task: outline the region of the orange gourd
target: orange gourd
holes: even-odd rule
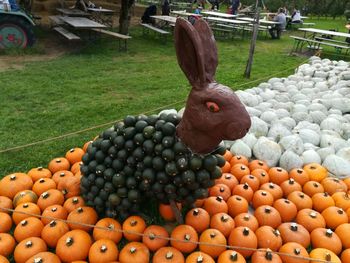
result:
[[[323,185],[324,189],[324,191],[330,193],[328,194],[332,195],[337,192],[346,192],[347,190],[347,185],[341,180],[337,178],[332,177],[328,177],[323,180],[322,180],[321,184]]]
[[[346,184],[348,189],[350,189],[350,177],[343,179],[343,182]]]
[[[287,198],[295,204],[298,210],[298,211],[307,208],[312,208],[312,198],[300,191],[295,191],[291,193],[290,193]]]
[[[213,196],[206,198],[204,202],[203,207],[209,214],[209,215],[213,215],[217,213],[223,212],[226,213],[228,212],[228,205],[225,201],[221,196]]]
[[[254,215],[256,218],[260,226],[264,226],[265,225],[270,226],[273,228],[277,228],[282,222],[281,217],[278,211],[273,207],[266,205],[258,207],[254,212]]]
[[[0,263],[10,263],[7,258],[1,255],[0,256]]]
[[[307,251],[301,244],[294,242],[288,242],[284,244],[283,245],[279,250],[280,253],[287,254],[288,254],[292,256],[280,255],[280,256],[283,262],[284,263],[305,263],[309,262],[301,258],[308,258],[309,256],[308,252]],[[300,257],[300,259],[299,259],[295,257]]]
[[[326,225],[328,228],[335,229],[340,225],[346,223],[348,223],[348,217],[344,210],[335,206],[331,206],[322,211],[322,213],[321,213],[324,218],[326,222]]]
[[[63,220],[67,219],[68,213],[66,209],[60,205],[53,205],[46,208],[45,209],[42,213],[43,218],[42,216],[41,220],[44,225],[45,225],[49,223],[53,220],[59,219],[63,219]]]
[[[321,228],[317,228],[312,231],[310,235],[311,239],[311,243],[313,248],[325,248],[330,250],[336,254],[339,255],[342,250],[342,243],[340,239],[337,234],[332,231],[331,229]]]
[[[312,163],[305,165],[303,168],[307,173],[309,176],[309,180],[314,181],[320,182],[325,178],[328,176],[328,172],[326,168],[321,165],[317,163]]]
[[[88,147],[93,141],[91,141],[93,140],[89,141],[85,143],[84,142],[83,148],[82,148],[84,152],[86,152]]]
[[[323,210],[331,206],[335,206],[335,204],[334,200],[329,194],[325,192],[326,193],[318,193],[312,196],[313,209],[321,213]]]
[[[139,242],[131,242],[127,244],[126,244],[120,252],[119,257],[119,262],[122,263],[126,263],[130,262],[137,263],[148,263],[149,261],[150,253],[147,247],[143,244]]]
[[[51,171],[46,168],[40,167],[36,167],[38,168],[33,168],[26,174],[31,177],[33,182],[35,182],[41,178],[50,178],[52,176]]]
[[[57,186],[57,189],[61,191],[66,199],[72,197],[80,195],[80,178],[76,176],[72,176],[74,177],[65,177],[65,178],[60,180]]]
[[[66,233],[58,240],[56,248],[56,253],[60,258],[63,262],[70,262],[80,260],[85,260],[88,256],[89,252],[92,242],[90,235],[86,232],[80,229],[76,229]]]
[[[315,259],[324,260],[328,262],[328,261],[334,263],[342,263],[338,256],[331,251],[327,249],[323,248],[315,248],[317,249],[313,249],[309,254],[310,258]],[[311,260],[310,263],[316,263],[320,261],[315,261]]]
[[[223,173],[221,177],[220,178],[215,180],[215,184],[223,184],[227,185],[230,189],[231,191],[236,185],[240,184],[239,183],[236,177],[229,173]]]
[[[152,262],[155,263],[185,263],[185,259],[182,253],[178,250],[172,247],[162,247],[156,251],[152,258]]]
[[[206,230],[200,235],[199,242],[201,242],[199,245],[199,250],[207,254],[213,258],[217,258],[222,252],[226,250],[226,244],[227,244],[225,236],[218,230],[216,229],[210,228]]]
[[[232,151],[226,150],[223,155],[223,156],[226,162],[227,160],[228,162],[232,159],[233,155],[231,152]]]
[[[47,251],[47,247],[45,243],[41,238],[35,237],[31,237],[26,239],[25,239],[19,243],[16,247],[14,251],[14,258],[16,263],[25,263],[28,259],[37,254],[41,252],[45,252]]]
[[[23,220],[33,215],[40,215],[41,213],[40,209],[38,205],[33,203],[25,203],[16,207],[15,210],[12,215],[13,222],[17,225],[19,223]],[[23,212],[24,214],[21,213]]]
[[[70,166],[70,164],[68,160],[66,158],[62,157],[58,157],[58,158],[53,159],[49,162],[48,167],[52,174],[56,173],[58,171],[65,170],[69,170]]]
[[[171,245],[180,251],[184,253],[190,253],[196,249],[197,245],[196,243],[192,243],[193,242],[197,242],[198,240],[198,235],[194,228],[188,225],[177,225],[173,230],[171,234],[171,236],[172,240],[170,241]],[[191,244],[189,241],[192,241]],[[175,241],[178,240],[180,241]]]
[[[246,227],[237,227],[232,230],[232,231],[228,239],[228,244],[231,246],[236,246],[248,248],[256,249],[258,244],[257,238],[253,231]],[[236,250],[246,258],[253,254],[253,250],[242,250],[238,249]]]
[[[68,224],[71,230],[77,229],[81,229],[82,230],[87,231],[91,230],[92,227],[82,225],[73,223],[74,222],[76,222],[91,225],[95,225],[98,219],[98,216],[96,211],[92,208],[87,206],[77,208],[70,213],[68,215],[67,220],[71,222]]]
[[[232,195],[227,201],[228,210],[228,214],[232,217],[234,218],[235,216],[239,214],[248,212],[248,203],[246,199],[240,196],[236,195]]]
[[[39,196],[43,193],[51,189],[56,189],[56,183],[50,178],[42,178],[38,180],[34,183],[32,190],[36,193],[37,196]]]
[[[169,234],[168,233],[164,227],[156,225],[150,225],[144,230],[142,239],[142,243],[146,245],[150,251],[154,252],[158,250],[158,249],[167,245],[168,243]]]
[[[347,249],[343,250],[343,251],[341,255],[341,261],[344,262],[350,262],[350,249]]]
[[[220,255],[217,260],[217,263],[246,263],[246,261],[244,257],[239,253],[233,250],[227,250],[220,254]]]
[[[44,226],[41,233],[41,237],[46,243],[50,248],[55,248],[59,239],[70,230],[66,222],[58,221],[53,220],[48,224]]]
[[[164,204],[160,203],[159,206],[159,213],[164,220],[169,221],[175,221],[176,217],[175,218],[175,214],[171,206],[172,205]],[[181,212],[182,207],[183,206],[179,203],[176,204],[176,205]]]
[[[266,205],[272,205],[274,201],[273,195],[269,192],[263,190],[259,190],[255,192],[252,199],[252,204],[255,209],[259,207],[259,206]]]
[[[231,195],[231,191],[229,187],[227,185],[223,184],[215,184],[214,186],[209,189],[209,195],[212,196],[221,196],[226,202]]]
[[[296,218],[296,222],[301,225],[303,226],[311,233],[314,229],[319,228],[325,228],[326,224],[325,220],[322,215],[318,212],[314,210],[310,209],[303,209],[299,211]]]
[[[64,203],[63,206],[67,211],[69,213],[76,209],[76,208],[85,206],[85,202],[83,198],[80,196],[69,197]]]
[[[41,253],[36,254],[27,260],[25,263],[61,263],[61,261],[58,256],[53,253],[49,252],[39,252]]]
[[[28,217],[20,222],[16,227],[14,231],[14,236],[17,242],[20,242],[25,239],[32,237],[39,237],[41,236],[41,232],[44,226],[42,222],[38,218],[34,217]]]
[[[41,194],[37,202],[37,204],[40,208],[42,211],[46,208],[53,205],[63,205],[64,201],[64,195],[59,190],[55,189],[49,189],[49,190]]]
[[[342,208],[345,211],[350,208],[350,197],[348,193],[346,192],[337,192],[332,195],[332,199],[334,200],[335,204],[335,206]]]
[[[209,227],[210,223],[210,216],[208,212],[202,208],[194,208],[187,212],[187,213],[185,217],[185,224],[192,226],[199,234]]]
[[[249,170],[248,166],[241,163],[238,163],[234,165],[233,166],[231,162],[231,169],[230,173],[236,177],[239,182],[245,175],[249,175],[250,174],[250,170]],[[230,159],[233,160],[233,159],[234,158]]]
[[[341,240],[343,247],[343,248],[347,249],[350,248],[350,238],[349,240],[350,232],[350,225],[349,223],[345,223],[340,225],[336,228],[335,232]]]
[[[289,179],[289,175],[287,171],[284,169],[280,167],[273,167],[269,169],[268,174],[269,172],[270,182],[271,182],[275,184],[279,185],[283,182]]]
[[[246,175],[241,179],[240,184],[248,184],[254,192],[258,190],[260,186],[260,182],[258,178],[250,174],[251,175]]]
[[[262,185],[269,182],[270,181],[269,176],[267,171],[263,169],[254,169],[256,170],[251,170],[251,175],[255,176],[259,181],[260,185]]]
[[[96,228],[93,229],[93,236],[94,240],[105,239],[109,239],[118,244],[122,237],[121,227],[120,223],[116,220],[112,218],[104,218],[99,220],[96,224]],[[107,228],[106,230],[100,228]]]
[[[58,185],[60,181],[68,177],[74,177],[74,175],[71,171],[65,170],[60,170],[56,172],[55,172],[52,177],[52,178],[55,182],[57,186]]]
[[[123,233],[125,238],[129,241],[140,241],[142,238],[141,234],[143,233],[146,228],[146,223],[143,218],[142,218],[139,216],[129,216],[124,222],[122,226],[123,231],[127,231]],[[139,234],[139,235],[137,234],[138,232]]]
[[[234,156],[230,159],[230,163],[232,167],[233,166],[237,164],[242,164],[246,166],[248,166],[249,162],[247,158],[244,156],[240,155],[236,155]]]
[[[15,240],[12,235],[11,235],[7,233],[0,233],[0,255],[7,257],[8,256],[14,251],[16,244]]]
[[[260,186],[260,190],[263,190],[269,192],[273,195],[274,199],[275,200],[279,199],[283,197],[283,193],[282,188],[278,185],[271,182],[270,183],[266,183]]]
[[[255,216],[248,213],[240,213],[242,214],[238,214],[234,219],[236,228],[237,227],[247,227],[253,231],[254,232],[258,229],[259,225],[259,224]]]
[[[9,209],[13,209],[13,204],[11,199],[5,196],[0,196],[0,212],[2,212],[10,214],[10,211],[6,210]]]
[[[300,184],[293,179],[291,178],[281,183],[280,186],[283,192],[284,197],[286,197],[291,193],[295,191],[302,191],[302,188]]]
[[[258,251],[254,252],[251,258],[251,263],[282,263],[282,261],[279,255],[276,254],[271,252],[270,250],[265,250],[267,251]]]
[[[73,148],[68,151],[67,152],[65,156],[65,157],[69,162],[72,165],[76,163],[81,161],[82,157],[85,153],[86,152],[82,149],[77,147],[75,148]]]
[[[277,200],[273,203],[273,206],[280,214],[282,221],[283,222],[289,222],[293,220],[296,216],[298,211],[296,205],[291,201],[287,199],[282,198]]]
[[[204,252],[196,251],[187,256],[186,261],[184,262],[189,263],[215,263],[215,261],[212,257],[205,253]]]
[[[12,219],[10,215],[6,213],[2,212],[0,212],[0,233],[6,233],[10,231],[12,227]]]
[[[310,244],[310,235],[309,233],[303,226],[293,222],[285,222],[287,223],[282,223],[278,228],[279,231],[281,235],[283,242],[284,243],[291,242],[295,242],[301,244],[304,248],[308,248]]]
[[[119,253],[117,245],[111,240],[107,239],[101,239],[96,241],[90,246],[89,253],[88,259],[89,257],[89,263],[102,263],[116,261]]]
[[[297,182],[302,186],[310,180],[309,177],[308,173],[303,169],[299,168],[293,168],[289,173],[289,177],[293,179]]]
[[[233,218],[232,217],[225,213],[217,213],[212,216],[210,220],[210,228],[219,230],[223,235],[227,238],[232,230],[235,226],[235,222]]]
[[[324,188],[321,183],[314,181],[310,181],[306,183],[305,183],[302,191],[306,194],[311,197],[316,194],[319,193],[323,193],[325,192]]]
[[[252,200],[254,192],[252,188],[246,183],[242,184],[240,184],[235,187],[232,191],[232,195],[236,195],[240,196],[244,198],[248,201],[248,203]]]
[[[20,204],[29,202],[36,203],[38,198],[38,197],[33,191],[29,190],[25,190],[20,192],[19,192],[14,196],[13,201],[13,206],[16,207]]]
[[[259,160],[253,160],[251,161],[250,161],[248,166],[251,171],[258,169],[262,169],[266,171],[267,172],[268,172],[270,168],[269,167],[265,161]]]
[[[28,190],[32,189],[33,183],[31,177],[24,173],[15,173],[7,175],[0,180],[0,196],[5,196],[11,199],[13,199],[16,194],[21,191]]]
[[[260,226],[255,232],[258,242],[258,248],[263,248],[270,249],[273,251],[278,251],[279,249],[282,245],[282,239],[280,234],[279,231],[269,226]]]
[[[229,173],[231,170],[231,166],[229,162],[227,161],[226,160],[224,164],[221,168],[221,173]]]
[[[80,173],[80,168],[83,164],[84,163],[80,161],[75,163],[71,166],[70,172],[71,171],[75,176],[79,171]]]

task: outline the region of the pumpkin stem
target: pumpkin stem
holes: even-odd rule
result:
[[[263,177],[267,176],[266,175],[266,173],[265,172],[261,172],[260,176],[261,175]]]
[[[237,252],[233,251],[230,255],[230,260],[233,261],[237,261],[238,260],[238,256]]]
[[[287,199],[285,199],[284,202],[288,204],[290,204],[290,201]]]
[[[43,261],[43,259],[39,257],[40,258],[35,258],[34,261],[34,263],[42,263]]]
[[[43,179],[42,177],[39,181],[39,183],[44,183],[45,181],[44,177]]]
[[[28,222],[27,220],[23,220],[20,222],[21,226],[25,226],[29,223]]]
[[[43,168],[42,166],[38,166],[40,167],[36,167],[38,168],[36,169],[40,171],[44,169]]]
[[[225,179],[231,179],[231,175],[227,174],[229,175],[225,175]]]
[[[221,218],[222,223],[223,222],[227,222],[229,218],[227,215],[222,215]]]
[[[79,201],[80,200],[76,197],[75,196],[72,200],[73,205],[74,204],[77,204]]]
[[[210,236],[211,238],[215,238],[216,237],[216,233],[212,232],[211,231]]]
[[[295,183],[295,180],[292,178],[289,179],[289,184],[292,185]]]
[[[73,148],[68,151],[71,153],[75,151],[76,150]]]
[[[216,199],[217,201],[222,202],[223,200],[224,199],[220,196],[217,196]]]
[[[135,247],[131,247],[130,250],[131,255],[132,254],[136,252],[137,249]]]
[[[245,166],[241,166],[240,168],[242,171],[246,170]]]
[[[61,163],[61,159],[56,159],[55,162],[57,163]]]
[[[344,210],[341,208],[337,210],[337,213],[341,215],[342,214],[344,214]]]
[[[18,195],[20,195],[20,197],[22,197],[26,195],[26,192],[22,192]]]
[[[330,229],[327,229],[326,232],[326,236],[328,237],[332,237],[333,233],[334,232]]]
[[[53,207],[51,210],[52,212],[56,212],[57,211],[57,207]]]
[[[237,155],[236,158],[238,160],[240,160],[242,157],[239,155]]]
[[[60,177],[64,177],[65,175],[64,171],[63,173],[62,171],[60,174]]]
[[[264,211],[266,211],[264,212],[269,214],[271,212],[271,208],[267,207],[266,207]]]
[[[26,202],[24,205],[23,203],[23,208],[28,208],[29,206],[28,202],[27,204]]]
[[[277,169],[275,169],[279,172],[282,172],[282,168],[281,167],[277,167]]]
[[[114,224],[110,224],[108,227],[109,230],[113,231],[115,228]]]
[[[43,192],[45,193],[42,193],[41,197],[42,195],[42,198],[47,199],[49,197],[49,193],[47,192]]]
[[[66,195],[68,192],[68,190],[66,189],[64,189],[61,191],[63,195]]]
[[[298,231],[298,227],[296,223],[291,223],[290,228],[292,231]]]
[[[25,247],[29,248],[33,246],[33,242],[30,240],[25,243]]]
[[[105,253],[108,249],[106,245],[102,245],[100,249],[101,254],[102,253]]]
[[[12,181],[16,180],[16,176],[17,175],[13,174],[11,175],[10,176],[10,180]]]
[[[194,217],[195,216],[199,215],[199,210],[198,209],[194,209],[193,212]]]
[[[299,197],[303,199],[305,197],[304,193],[300,193],[299,196]]]
[[[241,201],[243,199],[239,196],[236,196],[236,200]]]
[[[57,225],[57,222],[54,220],[52,220],[49,224],[50,227],[53,227]]]
[[[280,236],[280,234],[279,230],[275,229],[274,231],[273,229],[273,233],[276,237]]]
[[[274,189],[275,188],[274,183],[270,182],[269,184],[269,188],[272,189]]]
[[[202,255],[199,255],[197,258],[197,263],[200,263],[204,262],[204,259]]]
[[[192,237],[188,234],[185,234],[184,236],[184,240],[189,241],[191,238]]]
[[[249,185],[246,183],[244,183],[243,187],[245,190],[249,189]]]
[[[330,253],[326,252],[325,257],[326,262],[327,261],[331,261],[332,257]]]
[[[264,191],[262,191],[261,194],[262,196],[266,196],[268,194]]]
[[[219,191],[222,193],[225,191],[224,187],[220,187]]]
[[[295,170],[298,172],[296,173],[302,174],[304,172],[302,171],[304,170],[300,169]]]
[[[137,224],[137,220],[131,220],[130,223],[131,226],[136,226]]]
[[[316,218],[317,216],[317,215],[314,211],[309,214],[311,218]]]
[[[315,182],[314,184],[313,182],[313,186],[316,188],[320,187],[319,186],[318,183]]]
[[[245,227],[244,227],[243,231],[243,235],[246,236],[250,235],[249,234],[249,228]]]
[[[149,236],[150,240],[154,240],[155,238],[155,234],[154,233],[150,233]]]
[[[271,251],[267,250],[265,256],[266,259],[270,261],[272,261],[273,257],[273,255]]]
[[[295,256],[296,255],[300,255],[301,253],[301,252],[300,248],[295,248],[294,251]]]
[[[172,259],[173,257],[173,253],[170,251],[166,253],[165,258],[168,259]]]
[[[250,217],[248,214],[243,217],[243,218],[245,221],[249,221]]]
[[[77,208],[77,211],[78,213],[82,213],[84,211],[82,207],[78,207],[80,208]]]
[[[66,240],[66,244],[68,247],[72,245],[73,245],[74,241],[72,237],[68,237]]]

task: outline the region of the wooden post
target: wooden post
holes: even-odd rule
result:
[[[255,17],[253,26],[253,30],[251,42],[250,47],[249,56],[244,74],[245,79],[246,78],[250,78],[251,69],[253,61],[253,59],[255,48],[257,36],[258,35],[259,19],[260,11],[258,5],[259,0],[256,0],[255,11]]]

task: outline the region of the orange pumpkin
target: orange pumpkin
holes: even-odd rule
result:
[[[89,253],[90,248],[92,244],[91,238],[88,233],[79,229],[78,229],[67,232],[59,238],[56,248],[56,253],[60,258],[64,262],[70,262],[78,260],[85,260]]]
[[[260,185],[262,185],[269,182],[270,181],[269,176],[267,171],[263,169],[256,169],[251,171],[251,175],[255,176],[259,181],[260,183]]]
[[[57,189],[61,191],[66,199],[72,197],[80,195],[80,178],[75,176],[71,177],[65,177],[65,178],[60,180],[57,186]]]
[[[252,204],[255,209],[259,207],[259,206],[266,205],[272,205],[274,201],[273,195],[269,192],[263,190],[259,190],[255,192],[252,199]]]
[[[112,218],[103,218],[96,223],[96,228],[93,229],[93,237],[95,240],[104,239],[110,239],[117,244],[118,244],[122,237],[121,226],[119,222]],[[106,229],[101,229],[103,228],[108,228]]]
[[[199,263],[197,262],[204,263],[215,263],[215,261],[212,257],[205,253],[204,252],[196,251],[187,256],[186,261],[184,262],[189,263]]]
[[[50,178],[42,178],[38,180],[37,180],[34,184],[32,189],[34,193],[36,193],[37,196],[39,196],[43,193],[51,189],[56,189],[56,183]]]
[[[13,199],[16,194],[21,191],[28,190],[32,189],[33,183],[31,177],[24,173],[15,173],[7,175],[0,180],[0,196],[5,196],[11,199]]]
[[[254,192],[258,190],[260,186],[260,182],[258,178],[250,174],[251,175],[246,175],[241,179],[240,184],[248,184]]]
[[[282,222],[281,216],[280,215],[278,211],[273,207],[266,205],[258,207],[254,212],[254,215],[256,218],[260,226],[264,226],[265,225],[271,226],[273,228],[277,228]]]
[[[223,184],[215,184],[214,186],[209,189],[209,195],[212,196],[221,196],[226,202],[231,195],[231,191],[229,187],[227,185]]]
[[[347,190],[347,185],[341,180],[337,178],[332,177],[328,177],[323,180],[322,180],[321,184],[323,185],[324,189],[324,191],[330,193],[328,194],[332,195],[337,192],[346,192]]]
[[[162,247],[156,251],[152,258],[152,262],[155,263],[185,263],[185,259],[182,253],[178,250],[172,247]]]
[[[346,223],[348,223],[348,217],[344,210],[335,206],[331,206],[322,211],[322,213],[321,213],[324,218],[326,222],[326,225],[328,228],[335,229],[340,225]]]
[[[58,185],[60,181],[68,177],[74,177],[74,174],[71,172],[67,170],[61,170],[57,171],[57,172],[53,174],[52,178],[55,182],[57,186]]]
[[[280,256],[283,262],[284,263],[304,263],[309,262],[301,258],[308,258],[309,256],[308,252],[307,251],[301,244],[294,242],[288,242],[284,244],[283,245],[279,250],[280,253],[287,254],[291,255],[292,256],[283,255],[281,254]],[[300,257],[300,259],[296,258],[299,257]]]
[[[242,164],[246,166],[248,166],[249,162],[247,158],[244,156],[240,155],[236,155],[234,156],[230,159],[230,163],[232,167],[233,166],[237,164]]]
[[[146,245],[150,251],[154,252],[156,251],[160,248],[166,246],[168,243],[169,234],[168,233],[164,227],[156,225],[150,225],[144,230],[142,239],[142,243]]]
[[[44,263],[61,263],[61,261],[58,256],[53,253],[49,252],[41,252],[37,254],[28,259],[25,263],[39,263],[37,262]]]
[[[321,213],[323,210],[331,206],[335,206],[335,204],[334,200],[329,194],[325,192],[326,193],[318,193],[312,196],[313,209]]]
[[[300,244],[307,249],[310,244],[310,235],[309,233],[303,226],[293,222],[285,222],[287,223],[282,223],[278,228],[279,231],[281,235],[283,242],[284,243],[291,242],[295,242]]]
[[[35,182],[40,179],[43,178],[50,178],[52,176],[51,171],[46,168],[40,167],[36,167],[38,168],[33,168],[26,174],[31,177],[33,182]]]
[[[68,226],[65,222],[52,220],[49,224],[48,224],[44,226],[41,233],[41,237],[46,243],[50,248],[55,248],[59,239],[70,230]]]
[[[291,201],[287,199],[282,198],[277,200],[273,203],[273,206],[280,214],[282,221],[283,222],[289,222],[293,220],[296,216],[298,211],[296,205]]]
[[[302,189],[301,185],[294,180],[294,179],[291,178],[281,183],[280,186],[283,192],[284,196],[285,197],[286,197],[291,193],[295,191],[301,191]]]
[[[226,160],[224,164],[221,168],[221,173],[229,173],[231,169],[231,166],[229,162],[227,161]]]
[[[275,184],[279,185],[283,182],[289,179],[289,175],[287,171],[284,169],[280,167],[273,167],[269,169],[268,174],[269,172],[270,181]]]
[[[3,196],[0,196],[0,212],[2,212],[10,214],[10,211],[6,210],[9,209],[13,209],[13,204],[11,199],[7,197]]]
[[[248,213],[240,213],[242,214],[238,214],[234,219],[236,228],[237,227],[247,227],[250,229],[254,232],[258,229],[259,225],[259,224],[255,216]]]
[[[278,185],[271,182],[270,183],[266,183],[260,186],[260,190],[263,190],[269,192],[273,195],[274,199],[275,200],[279,199],[283,197],[283,193],[282,188]]]
[[[69,162],[72,165],[76,163],[81,161],[82,157],[85,153],[86,152],[82,149],[77,147],[75,148],[73,148],[68,151],[67,152],[65,156],[65,157]]]
[[[228,214],[232,217],[234,218],[235,216],[239,214],[248,212],[248,203],[246,199],[240,196],[236,195],[232,195],[227,201],[228,210]]]
[[[343,251],[341,255],[341,261],[344,262],[350,262],[350,249],[347,249],[343,250]]]
[[[49,223],[53,220],[59,219],[63,219],[63,220],[67,219],[68,213],[65,208],[60,205],[53,205],[46,208],[45,209],[42,213],[42,217],[41,220],[44,225],[45,225]]]
[[[117,246],[112,240],[106,239],[101,239],[96,241],[95,241],[90,248],[88,257],[90,263],[103,263],[107,262],[116,261],[118,257],[119,252]]]
[[[19,223],[23,220],[33,215],[40,215],[41,213],[40,209],[37,204],[31,203],[25,203],[16,207],[15,210],[12,215],[13,222],[17,225]]]
[[[207,254],[213,258],[217,258],[222,252],[226,250],[226,239],[224,235],[218,230],[216,229],[210,228],[202,232],[199,239],[200,244],[199,245],[199,250]]]
[[[68,224],[71,230],[77,229],[81,229],[82,230],[87,231],[91,230],[92,227],[88,226],[84,226],[79,224],[72,223],[75,222],[81,223],[89,225],[95,225],[98,219],[98,216],[96,212],[93,208],[87,206],[83,206],[76,209],[69,213],[67,219],[69,222]]]
[[[270,168],[269,167],[265,161],[259,160],[253,160],[251,161],[250,161],[248,166],[251,171],[258,169],[262,169],[266,171],[267,172],[268,172]]]
[[[33,191],[29,190],[25,190],[20,192],[19,192],[14,196],[13,201],[13,206],[16,207],[20,204],[29,202],[36,203],[38,198],[38,197]]]
[[[229,173],[223,173],[221,177],[220,178],[215,180],[215,184],[224,184],[228,186],[231,190],[237,185],[239,184],[239,183],[236,177]]]
[[[228,244],[231,246],[243,247],[248,248],[256,249],[258,244],[257,238],[253,231],[246,227],[237,227],[232,230],[228,239]],[[246,258],[252,255],[253,251],[251,250],[242,250],[238,249],[236,250]]]
[[[6,213],[2,212],[0,212],[0,233],[6,233],[10,231],[12,227],[12,219],[10,215]]]
[[[350,238],[349,240],[350,232],[350,224],[348,223],[347,223],[339,225],[336,229],[335,232],[341,240],[343,247],[346,249],[350,248]]]
[[[210,223],[210,216],[208,212],[202,208],[194,208],[187,212],[187,213],[185,217],[185,224],[192,226],[199,234],[209,227]]]
[[[290,193],[287,198],[295,204],[298,210],[298,211],[307,208],[312,208],[312,198],[300,191],[295,191],[291,193]]]
[[[303,168],[307,173],[309,176],[309,180],[314,181],[320,182],[325,178],[328,176],[328,172],[326,168],[321,165],[317,163],[312,163],[305,165]]]
[[[10,234],[6,233],[0,233],[0,255],[7,257],[8,256],[14,251],[16,244],[15,240]]]
[[[340,254],[342,250],[342,243],[340,239],[337,234],[332,231],[331,229],[321,228],[317,228],[312,231],[310,235],[311,239],[311,243],[313,248],[324,248],[328,249],[332,251],[336,254]]]
[[[41,238],[35,237],[31,237],[21,241],[16,247],[14,251],[14,258],[16,263],[25,263],[28,259],[37,254],[41,252],[45,252],[47,251],[47,247],[45,243]]]
[[[210,220],[210,228],[216,229],[218,230],[227,238],[232,230],[235,226],[235,222],[233,218],[227,214],[225,213],[218,213],[214,215],[213,215]]]
[[[319,228],[324,228],[326,225],[326,223],[322,215],[318,212],[314,210],[310,209],[303,209],[299,211],[296,218],[296,222],[299,224],[303,226],[311,233],[314,229]]]
[[[20,222],[16,227],[14,231],[14,236],[17,242],[20,242],[25,239],[32,237],[39,237],[41,236],[41,232],[44,226],[42,222],[38,218],[34,217],[28,217]]]
[[[83,198],[80,196],[69,197],[64,203],[63,206],[67,211],[69,213],[76,209],[76,208],[85,206],[85,202]]]
[[[52,174],[56,173],[58,171],[65,170],[69,170],[70,168],[70,164],[68,160],[66,158],[62,157],[58,157],[58,158],[53,159],[49,162],[48,167]]]
[[[227,160],[228,162],[232,159],[233,155],[231,152],[232,151],[226,150],[223,155],[223,156],[226,162]]]
[[[238,263],[246,263],[246,261],[244,257],[239,253],[233,250],[227,250],[220,254],[220,255],[217,260],[217,263],[233,263],[231,262]]]
[[[93,140],[89,141],[85,143],[84,143],[83,147],[83,151],[86,152],[88,147],[93,141],[91,141]]]
[[[350,177],[343,179],[343,182],[346,184],[348,189],[350,189]]]
[[[243,176],[248,175],[250,174],[250,170],[249,170],[248,166],[241,163],[239,163],[234,165],[233,166],[231,162],[231,169],[230,173],[236,177],[239,182],[243,177]]]
[[[240,184],[235,187],[232,191],[232,195],[236,195],[240,196],[244,198],[248,201],[248,203],[252,200],[254,192],[252,188],[246,183],[242,184]]]
[[[306,183],[305,183],[303,187],[303,192],[309,196],[311,197],[316,194],[319,193],[324,193],[324,189],[321,183],[314,181],[310,181]]]
[[[79,171],[80,173],[80,168],[83,164],[84,163],[80,161],[75,163],[71,166],[70,172],[71,171],[75,176]]]
[[[349,207],[350,209],[350,196],[345,192],[337,192],[332,195],[332,199],[334,200],[335,204],[335,206],[342,208],[345,212]]]
[[[221,196],[213,196],[206,198],[204,202],[203,207],[209,214],[210,215],[214,215],[214,214],[222,212],[227,213],[228,211],[228,205],[225,201]],[[228,200],[230,200],[229,198]]]
[[[142,238],[141,234],[143,233],[146,228],[146,223],[143,218],[142,218],[139,216],[129,216],[124,222],[122,226],[123,231],[126,231],[123,233],[125,238],[129,241],[140,241]]]
[[[149,261],[150,253],[146,245],[143,244],[139,242],[131,242],[127,244],[126,244],[120,252],[119,257],[119,262],[122,263],[126,263],[130,262],[137,263],[148,263]]]
[[[188,225],[177,225],[173,230],[171,234],[171,242],[170,240],[171,245],[180,251],[184,253],[190,253],[196,249],[197,245],[197,244],[193,242],[198,242],[198,235],[194,228]]]
[[[282,261],[279,255],[276,254],[271,252],[271,250],[267,250],[265,251],[258,251],[254,252],[251,258],[251,263],[282,263]]]
[[[171,206],[172,205],[164,204],[160,203],[159,206],[159,213],[164,220],[169,221],[175,221],[176,217],[175,218],[175,214]],[[183,206],[179,203],[176,204],[176,205],[181,212],[182,207]]]
[[[37,204],[40,208],[42,211],[46,208],[53,205],[63,205],[64,201],[64,196],[59,190],[55,189],[49,189],[49,190],[41,194],[37,202]]]
[[[1,255],[0,256],[0,263],[10,263],[7,259],[7,258]]]
[[[260,226],[255,232],[258,242],[258,248],[267,248],[272,250],[273,251],[278,251],[279,249],[282,245],[282,239],[280,235],[279,231],[269,226]]]
[[[303,169],[299,168],[293,168],[289,173],[289,177],[293,179],[297,182],[302,186],[307,182],[310,180],[309,177],[308,173]]]
[[[312,259],[324,260],[328,262],[337,263],[342,263],[338,256],[331,251],[327,249],[323,248],[316,248],[311,251],[309,255]],[[310,263],[316,263],[320,261],[312,260],[311,260]]]

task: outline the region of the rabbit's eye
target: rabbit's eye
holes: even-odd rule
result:
[[[206,102],[207,107],[209,111],[214,112],[218,112],[220,109],[218,105],[214,102]]]

